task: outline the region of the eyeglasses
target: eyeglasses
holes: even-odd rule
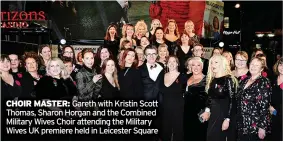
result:
[[[245,60],[235,59],[235,61],[242,62],[246,62],[248,60]]]
[[[153,54],[149,54],[145,55],[149,57],[150,56],[154,57],[152,56],[157,56],[157,54],[155,53],[151,53]]]

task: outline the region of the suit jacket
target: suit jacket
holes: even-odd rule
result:
[[[139,67],[139,68],[141,75],[143,90],[143,99],[148,100],[146,101],[155,100],[159,100],[157,101],[162,102],[162,96],[160,94],[159,89],[160,83],[163,83],[164,73],[164,69],[162,69],[157,78],[156,81],[154,81],[150,78],[148,69],[147,68],[146,63],[145,63]],[[159,64],[163,67],[160,63],[157,64]]]

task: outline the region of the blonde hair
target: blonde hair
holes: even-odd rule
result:
[[[191,20],[187,20],[184,25],[184,32],[187,33],[186,28],[186,26],[190,23],[192,23],[193,27],[195,28],[194,22]],[[193,32],[194,34],[195,30],[194,28],[192,32]]]
[[[135,35],[139,34],[138,33],[139,26],[140,27],[144,27],[144,33],[141,34],[145,35],[147,32],[147,26],[145,22],[143,21],[145,20],[141,20],[137,22],[135,26]]]
[[[224,54],[228,54],[229,55],[231,59],[230,63],[230,67],[233,68],[235,67],[234,60],[232,55],[231,52],[227,51],[225,51],[221,54],[223,55]]]
[[[230,75],[232,79],[232,81],[234,84],[237,91],[238,83],[238,81],[234,76],[231,71],[230,65],[229,65],[227,60],[224,56],[220,55],[215,55],[210,58],[209,63],[207,75],[206,81],[207,81],[206,87],[205,89],[208,94],[208,91],[211,83],[214,78],[213,72],[212,72],[211,68],[211,64],[213,60],[217,59],[219,61],[220,65],[222,71],[224,71],[225,75]]]
[[[153,25],[154,21],[157,21],[158,22],[160,26],[158,27],[162,27],[162,24],[159,19],[153,19],[151,23],[151,26],[150,31],[153,30]]]
[[[202,70],[203,68],[203,62],[201,58],[199,57],[193,57],[191,58],[190,58],[189,62],[193,63],[191,62],[196,61],[197,61],[201,64]]]
[[[193,57],[191,57],[187,59],[185,63],[186,70],[187,68],[189,72],[191,72],[191,68],[188,68],[189,64],[190,66],[191,60]]]
[[[68,73],[65,66],[63,62],[60,58],[54,57],[56,58],[52,58],[47,64],[46,69],[47,74],[50,75],[49,69],[50,71],[50,66],[51,62],[57,62],[59,65],[61,70],[60,75],[60,77],[64,78],[65,80],[67,75],[68,77]]]
[[[159,52],[161,49],[165,48],[167,53],[166,56],[167,58],[169,55],[168,46],[167,45],[163,43],[164,44],[160,44],[158,47],[157,53],[159,54]],[[158,61],[160,57],[159,56],[158,54]]]

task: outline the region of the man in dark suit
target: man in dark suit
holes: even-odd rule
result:
[[[144,90],[143,95],[144,99],[149,101],[154,100],[156,100],[161,101],[161,97],[159,94],[159,89],[160,83],[162,83],[164,75],[164,70],[162,65],[156,62],[157,56],[158,56],[157,52],[157,48],[154,46],[148,45],[145,49],[144,51],[145,53],[146,62],[142,65],[139,67],[141,74],[142,82]]]
[[[151,126],[152,128],[162,130],[160,129],[161,123],[161,117],[158,115],[161,107],[162,97],[160,93],[159,92],[159,88],[162,82],[163,84],[164,82],[164,70],[162,65],[156,62],[157,56],[158,56],[156,47],[151,45],[148,45],[145,49],[144,51],[146,60],[144,64],[139,67],[139,68],[141,75],[142,82],[143,88],[143,99],[147,101],[157,100],[158,102],[158,108],[146,108],[146,110],[151,111],[155,109],[157,109],[157,116],[153,118],[153,117],[148,118],[153,120],[153,124]],[[143,140],[159,140],[159,136],[157,135],[150,135],[142,137]],[[158,133],[160,134],[160,130]]]

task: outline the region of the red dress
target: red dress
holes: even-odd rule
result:
[[[173,1],[168,1],[162,0],[155,3],[151,3],[149,11],[150,13],[150,17],[153,19],[159,19],[161,22],[164,28],[167,26],[168,19],[174,19],[177,23],[179,32],[183,32],[184,28],[184,25],[187,20],[191,20],[194,22],[195,28],[195,33],[199,36],[201,36],[205,8],[205,1],[177,1],[179,2]]]

